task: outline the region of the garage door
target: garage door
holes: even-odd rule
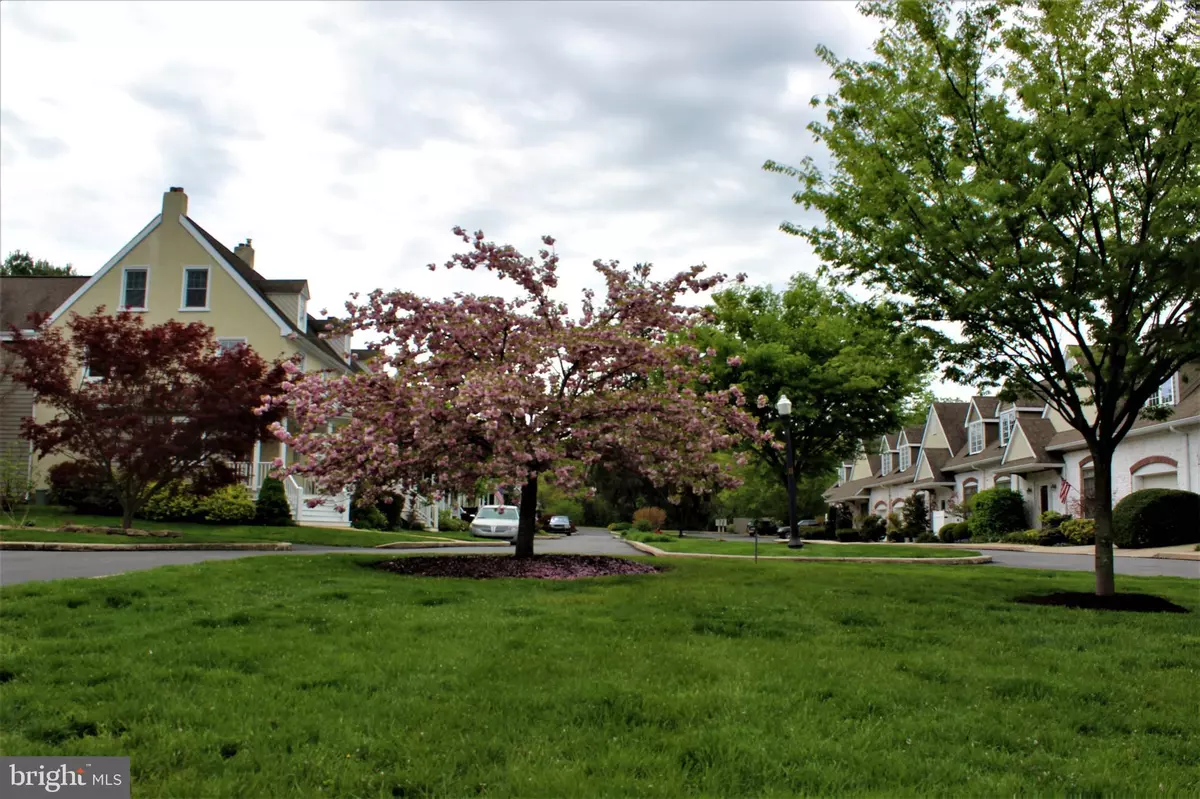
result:
[[[1177,474],[1173,471],[1168,473],[1147,475],[1138,477],[1138,489],[1144,489],[1157,488],[1174,489],[1178,488]]]

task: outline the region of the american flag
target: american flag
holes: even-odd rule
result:
[[[1060,488],[1058,494],[1061,503],[1066,503],[1070,491],[1072,487],[1070,483],[1064,479],[1061,482]]]

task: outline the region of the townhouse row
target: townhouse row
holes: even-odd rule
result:
[[[848,507],[855,517],[899,512],[914,493],[923,491],[935,533],[943,523],[960,519],[960,507],[978,491],[1004,486],[1023,496],[1029,528],[1040,527],[1040,515],[1047,510],[1090,518],[1096,501],[1095,470],[1083,437],[1055,410],[1032,397],[1005,403],[996,397],[978,396],[963,402],[933,402],[924,423],[863,442],[858,458],[841,466],[838,482],[825,493],[826,501]],[[1200,364],[1190,364],[1167,380],[1148,404],[1171,409],[1163,422],[1140,418],[1116,450],[1113,465],[1112,502],[1117,502],[1132,491],[1148,488],[1178,488],[1200,493]]]

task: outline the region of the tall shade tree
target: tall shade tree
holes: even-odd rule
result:
[[[578,318],[549,294],[558,283],[558,258],[548,237],[537,259],[485,240],[483,234],[454,229],[469,250],[450,259],[444,267],[486,271],[517,286],[517,299],[459,293],[439,301],[402,291],[373,291],[363,304],[348,303],[348,328],[374,332],[379,355],[370,361],[372,371],[328,381],[306,376],[288,384],[283,397],[293,411],[288,429],[275,433],[307,459],[291,471],[309,474],[326,487],[363,486],[366,501],[388,486],[414,486],[428,492],[468,489],[483,477],[520,489],[520,520],[516,556],[533,555],[539,474],[552,473],[557,486],[568,491],[580,486],[589,466],[603,462],[643,474],[654,483],[709,492],[737,481],[710,456],[744,438],[764,438],[744,410],[741,390],[699,391],[694,387],[702,355],[681,335],[703,310],[679,304],[682,294],[710,290],[724,279],[696,266],[663,281],[652,281],[648,264],[622,270],[616,262],[594,262],[608,289],[602,301],[585,289]],[[350,424],[328,432],[327,420],[344,413]]]
[[[961,331],[945,348],[951,377],[984,385],[1000,383],[1042,398],[1082,435],[1095,462],[1096,593],[1114,593],[1111,466],[1114,449],[1138,418],[1148,398],[1183,364],[1200,356],[1200,323],[1195,312],[1200,291],[1200,24],[1195,5],[1098,0],[974,3],[962,6],[932,1],[865,4],[864,11],[885,24],[871,62],[840,61],[825,48],[818,51],[832,69],[839,89],[823,100],[825,120],[809,127],[832,155],[827,173],[811,160],[793,168],[768,161],[764,168],[800,179],[797,204],[823,213],[825,223],[807,227],[785,223],[783,230],[805,237],[836,272],[905,295],[921,319],[954,322]]]
[[[72,265],[56,266],[43,259],[34,259],[26,252],[17,250],[10,253],[0,265],[0,276],[73,276],[74,272]]]
[[[245,345],[226,351],[219,350],[212,329],[201,323],[182,324],[173,320],[148,327],[139,314],[105,315],[102,308],[91,316],[72,314],[65,326],[43,327],[34,338],[13,329],[14,339],[2,345],[17,356],[9,372],[15,381],[34,390],[38,404],[55,412],[45,423],[26,418],[22,430],[41,456],[59,453],[85,465],[114,490],[123,510],[122,526],[129,529],[133,517],[150,499],[174,481],[186,479],[213,487],[234,479],[228,462],[245,458],[254,442],[267,435],[267,426],[278,420],[282,405],[263,413],[255,413],[264,397],[278,392],[285,373],[281,364],[270,365]]]
[[[797,274],[782,293],[768,287],[737,287],[714,294],[713,325],[698,330],[697,341],[714,349],[717,355],[705,366],[715,388],[738,386],[749,395],[763,395],[769,401],[752,409],[761,429],[774,431],[776,441],[783,439],[785,421],[779,418],[774,402],[785,393],[794,406],[789,419],[794,447],[795,471],[799,479],[818,478],[832,473],[837,464],[855,454],[862,440],[901,426],[911,402],[929,382],[933,357],[929,344],[889,302],[858,302],[846,293],[826,286],[812,276]],[[786,454],[770,441],[747,441],[747,446],[768,466],[783,487],[787,485]]]

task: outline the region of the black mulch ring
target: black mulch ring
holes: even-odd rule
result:
[[[1059,606],[1073,608],[1151,613],[1191,613],[1189,609],[1157,596],[1134,593],[1118,593],[1111,596],[1099,596],[1093,593],[1081,592],[1058,592],[1045,595],[1032,595],[1015,598],[1015,602],[1025,604]]]
[[[518,558],[511,556],[479,555],[450,555],[446,556],[411,556],[378,562],[375,567],[399,574],[415,576],[466,578],[474,579],[517,578],[560,580],[621,575],[649,574],[663,571],[658,567],[618,557],[575,555],[539,555],[529,558]]]

